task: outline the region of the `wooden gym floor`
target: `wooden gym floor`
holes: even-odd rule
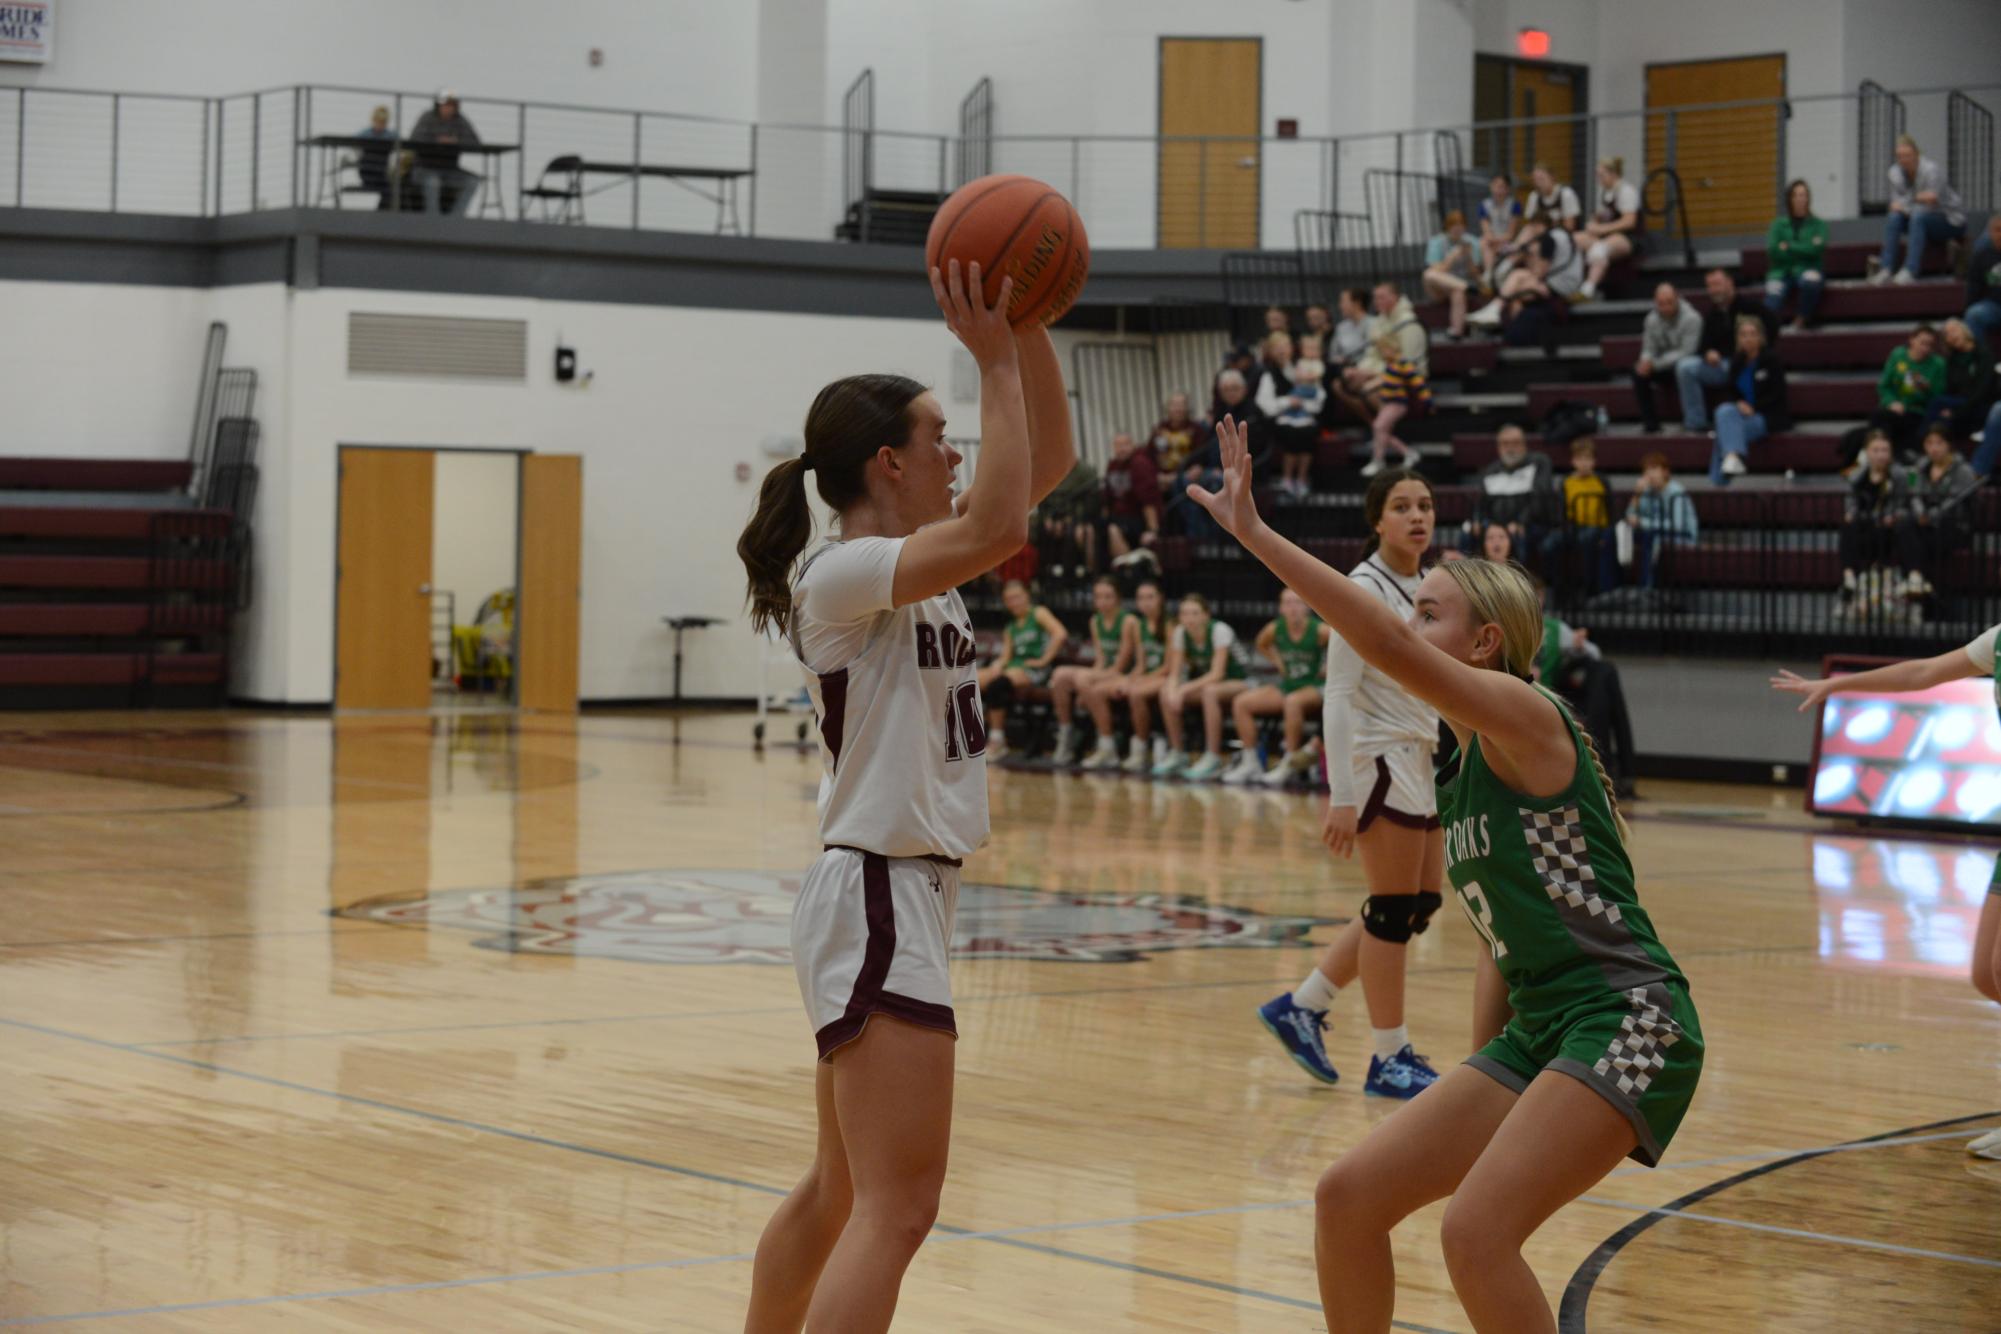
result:
[[[72,1321],[101,1330],[735,1330],[757,1233],[810,1154],[812,1045],[784,952],[789,891],[814,854],[815,755],[750,751],[747,716],[305,717],[12,715],[0,722],[0,1326]],[[1309,1259],[1314,1177],[1394,1106],[1360,1096],[1367,1041],[1359,995],[1338,1000],[1330,1049],[1347,1077],[1334,1089],[1310,1083],[1253,1021],[1253,1007],[1295,980],[1361,894],[1354,866],[1331,863],[1316,841],[1317,798],[1006,772],[994,776],[995,840],[968,868],[962,919],[958,1119],[939,1231],[910,1270],[897,1327],[911,1331],[1304,1331],[1321,1329]],[[1654,783],[1633,814],[1644,899],[1690,975],[1711,1048],[1702,1088],[1662,1170],[1625,1167],[1543,1229],[1529,1255],[1570,1330],[1993,1330],[2001,1327],[2001,1165],[1966,1158],[1963,1140],[2001,1122],[2001,1014],[1963,980],[1992,847],[1845,833],[1801,816],[1795,792]],[[1411,1031],[1440,1067],[1464,1057],[1475,934],[1451,904],[1411,951]],[[1437,1254],[1435,1206],[1397,1234],[1402,1329],[1466,1330]]]

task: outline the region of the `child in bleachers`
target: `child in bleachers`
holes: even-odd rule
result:
[[[1420,459],[1419,452],[1396,436],[1396,428],[1405,418],[1422,415],[1431,403],[1431,392],[1423,369],[1403,355],[1399,341],[1393,333],[1385,332],[1377,339],[1376,349],[1385,366],[1370,386],[1370,400],[1376,410],[1372,423],[1371,461],[1362,469],[1362,476],[1372,478],[1385,467],[1388,449],[1393,445],[1399,452],[1399,467],[1416,468]]]
[[[987,705],[989,745],[986,756],[991,763],[1007,757],[1006,718],[1017,690],[1048,685],[1052,672],[1052,664],[1068,638],[1068,631],[1048,608],[1033,603],[1026,583],[1010,579],[1002,589],[1003,602],[1010,615],[1000,655],[977,674],[978,686]]]
[[[1699,523],[1692,501],[1681,484],[1673,480],[1671,466],[1665,454],[1657,451],[1643,457],[1641,482],[1622,521],[1630,528],[1637,584],[1646,588],[1654,588],[1660,552],[1664,544],[1687,545],[1699,541]]]
[[[1574,577],[1581,580],[1589,592],[1596,593],[1602,586],[1600,564],[1604,538],[1610,526],[1608,489],[1603,477],[1596,472],[1595,438],[1586,434],[1570,442],[1571,471],[1563,480],[1563,525],[1553,530],[1543,541],[1543,570],[1552,582],[1560,583]]]
[[[1300,498],[1311,492],[1311,469],[1319,445],[1321,413],[1327,394],[1323,383],[1326,373],[1321,338],[1310,334],[1299,339],[1298,354],[1287,371],[1291,387],[1276,398],[1273,416],[1282,453],[1281,491]]]

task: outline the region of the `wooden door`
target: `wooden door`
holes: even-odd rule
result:
[[[335,699],[340,709],[424,709],[431,704],[431,651],[430,644],[434,469],[434,454],[423,450],[344,448],[340,450]]]
[[[1252,249],[1259,246],[1261,187],[1261,39],[1205,39],[1161,38],[1159,84],[1158,247]],[[1165,142],[1171,136],[1209,136],[1206,142]]]
[[[1525,200],[1530,187],[1525,184],[1536,163],[1547,164],[1559,183],[1572,185],[1582,203],[1592,198],[1593,183],[1589,177],[1589,164],[1581,162],[1584,135],[1581,122],[1562,122],[1515,128],[1511,170]],[[1576,78],[1569,71],[1522,63],[1513,69],[1511,119],[1570,116],[1579,111]]]
[[[578,699],[579,622],[581,562],[582,485],[581,456],[532,454],[522,458],[520,526],[520,595],[517,601],[517,703],[524,709],[574,712]]]
[[[1673,148],[1669,152],[1669,108],[1716,103],[1782,99],[1785,95],[1785,56],[1766,56],[1648,66],[1646,72],[1647,168],[1671,165],[1678,171],[1688,208],[1690,229],[1696,233],[1762,232],[1777,211],[1783,182],[1779,181],[1783,109],[1777,106],[1676,112],[1672,118]]]

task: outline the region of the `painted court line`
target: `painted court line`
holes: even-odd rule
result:
[[[1875,1250],[1913,1257],[1935,1259],[2001,1270],[2001,1260],[1906,1246],[1873,1240],[1729,1218],[1666,1207],[1639,1205],[1592,1196],[1579,1196],[1576,1202],[1646,1215],[1656,1215],[1714,1224],[1807,1240]]]

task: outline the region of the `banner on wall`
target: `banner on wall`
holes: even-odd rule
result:
[[[46,64],[53,52],[55,0],[0,0],[0,62]]]

